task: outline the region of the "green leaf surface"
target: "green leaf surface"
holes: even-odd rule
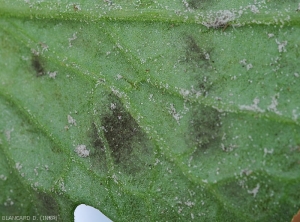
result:
[[[72,221],[74,208],[79,204],[84,203],[99,209],[114,221],[289,221],[300,207],[300,120],[300,70],[299,66],[300,6],[297,1],[266,1],[194,0],[78,1],[74,3],[70,1],[0,0],[0,193],[0,216],[23,215],[33,216],[46,215],[57,215],[59,221]]]

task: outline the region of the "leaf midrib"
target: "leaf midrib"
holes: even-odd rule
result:
[[[46,8],[51,6],[51,4],[46,4],[40,7],[40,10],[35,9],[28,6],[23,7],[21,11],[9,7],[1,6],[0,11],[0,17],[13,17],[23,19],[53,20],[64,21],[77,21],[87,23],[94,22],[96,23],[102,21],[118,21],[135,22],[133,21],[148,22],[172,23],[183,24],[198,24],[205,27],[204,23],[210,21],[204,16],[207,16],[205,11],[185,10],[180,11],[180,15],[176,14],[176,9],[126,9],[112,9],[110,10],[97,8],[97,10],[93,9],[89,10],[74,11],[61,8],[61,4],[58,5],[58,9],[53,10]],[[280,14],[276,10],[266,13],[261,12],[256,14],[248,14],[237,17],[227,24],[238,27],[248,25],[271,25],[300,26],[300,14],[295,8],[295,11],[280,11]],[[222,31],[224,27],[220,25],[220,31]],[[223,9],[227,11],[231,9]],[[210,10],[210,16],[212,13]],[[42,9],[44,7],[47,9]]]

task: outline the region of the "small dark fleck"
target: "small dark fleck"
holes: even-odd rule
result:
[[[35,55],[32,57],[32,61],[31,64],[34,69],[36,73],[36,76],[39,77],[45,74],[43,66],[40,60],[39,56]]]
[[[205,3],[206,3],[207,0],[189,0],[188,3],[188,7],[192,9],[198,9],[203,8]]]

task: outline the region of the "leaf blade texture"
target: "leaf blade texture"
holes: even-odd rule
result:
[[[1,156],[0,186],[1,190],[1,216],[14,215],[58,215],[60,220],[66,221],[73,220],[73,211],[78,204],[84,203],[99,209],[114,221],[186,221],[288,221],[299,208],[299,148],[300,144],[299,127],[299,44],[299,5],[293,1],[256,2],[252,4],[246,1],[102,1],[79,1],[75,3],[64,1],[2,1],[0,10],[1,66],[0,106]]]

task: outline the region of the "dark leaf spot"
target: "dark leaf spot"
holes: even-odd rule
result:
[[[206,0],[191,0],[187,1],[188,3],[188,7],[192,9],[197,9],[205,7],[204,6],[204,2],[205,4]]]
[[[103,116],[101,121],[103,125],[104,129],[104,134],[107,141],[112,152],[112,155],[116,163],[119,163],[129,158],[133,150],[132,146],[133,140],[138,140],[139,136],[141,136],[141,132],[139,126],[130,114],[123,108],[122,103],[118,99],[114,98],[113,100],[116,105],[115,107],[111,109],[108,113]]]
[[[199,68],[208,68],[210,65],[210,54],[212,50],[210,49],[205,49],[205,47],[200,47],[196,40],[193,36],[189,35],[186,37],[185,44],[186,42],[185,57],[183,60],[188,63],[193,67],[194,71],[199,71]]]
[[[57,153],[61,153],[62,151],[60,147],[58,146],[51,146],[51,148],[52,152]]]
[[[40,204],[37,205],[37,213],[43,216],[53,215],[58,216],[59,214],[59,207],[57,203],[54,198],[49,195],[50,194],[42,193],[38,193],[37,197]]]
[[[203,96],[207,95],[209,90],[211,90],[213,83],[214,79],[216,79],[216,76],[214,76],[214,69],[211,62],[211,55],[213,50],[211,48],[204,46],[200,47],[196,40],[193,36],[189,35],[188,34],[185,38],[185,45],[186,43],[185,52],[185,56],[183,60],[183,61],[187,63],[188,65],[189,72],[191,76],[194,76],[196,84],[194,85],[195,89],[199,91]]]
[[[196,107],[194,111],[193,112],[193,119],[189,122],[190,127],[190,131],[188,134],[187,138],[189,142],[188,141],[189,145],[192,141],[192,145],[197,146],[199,149],[204,150],[208,149],[212,144],[216,142],[219,138],[221,123],[220,118],[220,114],[216,109],[209,107]]]
[[[99,163],[100,161],[102,165],[103,163],[104,165],[106,156],[105,148],[104,144],[98,131],[98,129],[95,123],[93,122],[91,126],[91,130],[89,133],[89,137],[91,138],[91,142],[92,146],[94,149],[90,156],[96,158]],[[102,166],[104,166],[103,164]]]
[[[31,64],[36,73],[37,78],[38,77],[41,76],[45,74],[44,69],[44,68],[41,61],[39,56],[35,55],[32,56]]]
[[[101,150],[104,151],[104,146],[102,141],[98,133],[98,131],[95,123],[92,123],[92,131],[90,137],[91,135],[92,140],[92,144],[94,148],[96,148],[97,151],[95,152],[100,152]]]

